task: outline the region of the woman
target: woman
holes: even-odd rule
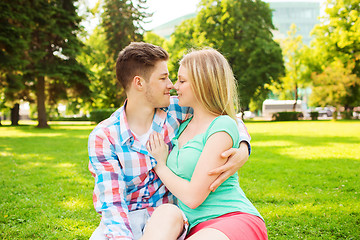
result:
[[[218,177],[206,174],[211,170],[224,164],[224,160],[219,155],[226,149],[239,146],[239,134],[236,123],[236,110],[237,97],[235,80],[230,66],[226,59],[217,51],[213,49],[204,49],[189,53],[181,60],[178,75],[178,80],[174,87],[178,91],[179,105],[193,108],[194,112],[193,117],[180,125],[179,131],[173,142],[174,147],[168,157],[168,147],[158,133],[151,135],[147,147],[149,151],[157,161],[155,171],[165,185],[179,199],[179,207],[189,220],[190,228],[187,239],[217,239],[221,240],[256,239],[267,239],[266,227],[260,214],[247,198],[239,185],[237,173],[230,177],[214,192],[210,192],[209,185]],[[159,233],[158,220],[163,218],[161,206],[154,213],[145,232],[143,239],[150,239],[156,227]],[[173,215],[179,219],[179,225],[183,223],[180,212]]]

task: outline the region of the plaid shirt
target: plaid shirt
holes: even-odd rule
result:
[[[124,106],[115,111],[110,117],[99,124],[92,132],[89,137],[88,147],[89,153],[89,170],[95,178],[95,184],[93,196],[93,200],[96,211],[102,215],[102,221],[106,227],[104,231],[105,235],[111,239],[133,239],[128,217],[129,211],[143,209],[147,209],[151,215],[154,208],[164,203],[175,203],[177,199],[167,190],[153,169],[157,162],[151,157],[146,148],[138,141],[129,128],[124,110],[125,102]],[[172,148],[171,141],[176,135],[179,125],[192,114],[191,109],[178,106],[178,97],[170,97],[170,106],[166,108],[156,109],[152,125],[153,130],[162,134],[166,143]],[[240,134],[242,141],[250,142],[250,138],[242,121],[239,121]]]

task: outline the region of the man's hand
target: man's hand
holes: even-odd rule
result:
[[[209,175],[218,174],[220,174],[218,178],[211,184],[210,189],[210,190],[214,192],[223,182],[238,171],[246,162],[248,160],[249,154],[248,146],[246,142],[241,142],[240,147],[238,148],[232,148],[226,151],[221,154],[221,157],[227,160],[225,164],[209,172]]]

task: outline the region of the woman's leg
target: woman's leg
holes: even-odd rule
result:
[[[184,222],[183,215],[180,209],[176,206],[172,204],[163,204],[155,209],[149,221],[146,225],[145,230],[143,236],[140,240],[176,240],[184,229]]]
[[[188,240],[229,240],[229,239],[225,234],[220,231],[216,229],[210,228],[205,228],[197,232],[193,235],[190,237],[186,239]]]

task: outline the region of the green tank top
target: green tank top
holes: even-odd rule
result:
[[[178,147],[178,138],[192,119],[189,119],[180,125],[177,136],[173,140],[173,148],[168,157],[167,165],[175,174],[184,179],[190,181],[194,170],[200,156],[207,140],[211,135],[217,132],[225,132],[229,134],[233,141],[233,147],[238,148],[240,139],[239,132],[235,121],[227,115],[222,115],[213,120],[206,132],[195,136],[194,138],[190,140],[180,149]],[[200,206],[195,209],[191,209],[179,200],[178,202],[180,209],[184,212],[190,223],[190,229],[200,223],[220,216],[232,212],[240,211],[258,216],[262,218],[257,210],[247,198],[239,185],[238,179],[238,175],[236,174],[228,178],[224,183],[219,186],[215,192],[211,192],[204,202]]]

